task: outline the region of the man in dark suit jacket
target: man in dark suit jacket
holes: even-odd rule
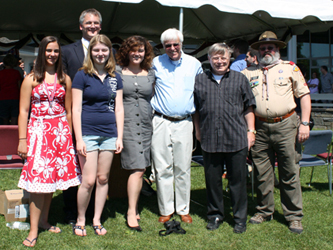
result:
[[[82,39],[76,42],[62,47],[62,59],[64,70],[70,77],[73,82],[74,77],[78,70],[82,67],[84,59],[87,53],[89,45],[90,40],[96,35],[100,33],[101,28],[102,18],[101,14],[95,9],[87,9],[82,12],[79,19],[80,30],[82,31]],[[65,223],[76,224],[77,214],[77,187],[72,187],[63,192],[65,217]],[[93,214],[94,200],[95,200],[94,191],[93,191],[89,206],[87,212],[89,214]]]
[[[88,50],[90,40],[96,35],[100,33],[101,28],[102,20],[101,14],[95,9],[87,9],[81,13],[79,20],[80,25],[80,29],[82,32],[82,39],[76,42],[62,47],[62,59],[65,72],[69,75],[73,82],[74,77],[78,70],[78,69],[82,67],[85,56]]]
[[[80,38],[80,40],[74,43],[62,47],[62,54],[63,66],[65,71],[70,77],[73,82],[74,77],[78,70],[78,69],[82,67],[85,55],[84,53],[84,49],[82,45],[82,41]]]

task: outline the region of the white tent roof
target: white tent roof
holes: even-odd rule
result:
[[[224,12],[242,14],[252,14],[260,10],[268,13],[273,17],[281,18],[302,19],[307,16],[315,16],[324,21],[328,21],[333,20],[333,4],[332,0],[155,0],[164,6],[189,8],[196,9],[204,5],[211,5],[220,11]],[[104,1],[128,3],[140,3],[144,0],[104,0]]]
[[[81,37],[78,21],[78,17],[83,10],[89,8],[95,8],[100,11],[103,17],[102,32],[112,38],[116,36],[123,38],[136,34],[142,35],[158,43],[160,34],[167,28],[179,26],[179,13],[180,7],[184,8],[184,20],[183,31],[186,43],[195,43],[223,41],[241,37],[248,40],[257,39],[259,34],[266,30],[271,30],[277,33],[278,37],[287,40],[290,34],[300,34],[307,30],[323,31],[333,27],[333,1],[329,0],[205,0],[120,0],[116,1],[110,0],[105,1],[99,0],[35,0],[31,1],[21,0],[1,1],[0,30],[0,37],[6,36],[10,39],[21,39],[31,32],[36,36],[51,35],[59,36],[63,34],[73,40]]]

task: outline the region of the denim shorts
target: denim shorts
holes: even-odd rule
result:
[[[93,135],[84,135],[83,138],[83,140],[86,145],[86,151],[89,152],[97,150],[100,151],[104,151],[106,150],[111,151],[116,150],[116,137],[109,137]]]

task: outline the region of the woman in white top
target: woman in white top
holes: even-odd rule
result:
[[[317,78],[317,74],[318,73],[314,72],[312,74],[312,79],[311,79],[307,82],[310,92],[310,94],[317,93],[319,93],[318,89],[319,83],[319,79]]]

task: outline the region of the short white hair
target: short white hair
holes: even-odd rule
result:
[[[170,28],[166,30],[161,34],[161,35],[160,39],[162,44],[164,45],[164,42],[170,40],[178,40],[179,38],[180,43],[183,43],[184,37],[183,39],[183,34],[178,30],[175,28]]]

